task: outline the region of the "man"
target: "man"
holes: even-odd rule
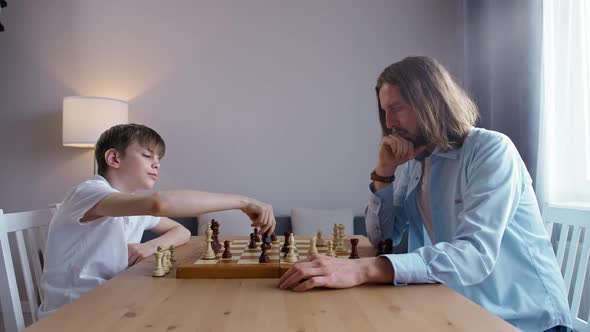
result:
[[[344,288],[371,282],[392,283],[396,285],[418,283],[443,283],[524,331],[567,331],[572,327],[564,283],[541,218],[529,175],[516,149],[508,137],[499,133],[474,127],[477,116],[477,108],[444,67],[429,57],[409,57],[386,68],[378,79],[376,88],[382,134],[377,165],[371,176],[371,195],[366,214],[367,230],[372,243],[389,238],[398,244],[404,231],[408,231],[409,253],[356,260],[340,260],[329,257],[315,256],[294,265],[280,280],[280,287],[302,291],[317,287]]]

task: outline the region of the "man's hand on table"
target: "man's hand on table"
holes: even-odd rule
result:
[[[394,274],[393,268],[390,262],[385,258],[342,259],[321,255],[314,255],[304,260],[296,263],[280,278],[279,285],[280,289],[292,289],[295,291],[305,291],[316,287],[337,288],[348,288],[371,282],[374,283],[392,283]]]

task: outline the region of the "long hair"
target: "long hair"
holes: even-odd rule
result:
[[[449,72],[438,62],[433,58],[422,56],[407,57],[385,68],[378,78],[376,88],[380,124],[383,136],[391,134],[391,130],[386,127],[385,113],[380,104],[379,95],[380,88],[386,83],[397,86],[402,96],[416,113],[420,130],[427,142],[435,144],[445,150],[462,145],[470,130],[476,123],[478,116],[478,111],[477,107],[467,94],[455,81]]]

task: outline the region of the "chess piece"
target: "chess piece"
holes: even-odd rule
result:
[[[169,273],[171,269],[170,254],[169,250],[165,249],[163,252],[164,254],[162,259],[163,261],[163,267],[166,274],[168,274]]]
[[[272,246],[271,245],[271,238],[268,236],[264,236],[263,243],[265,250],[271,250]]]
[[[285,262],[290,263],[294,263],[297,261],[297,257],[295,251],[295,247],[294,243],[295,243],[294,237],[292,233],[290,233],[288,240],[288,251],[285,257]]]
[[[344,242],[344,226],[343,224],[339,224],[337,225],[338,231],[337,230],[338,236],[338,242],[336,246],[336,251],[339,252],[343,253],[346,252],[346,248]]]
[[[226,240],[225,242],[224,240],[224,251],[222,255],[222,258],[225,259],[232,258],[232,255],[230,251],[230,241]]]
[[[175,249],[173,245],[170,245],[169,249],[168,249],[170,252],[170,261],[173,263],[177,262],[176,261],[175,254],[174,256],[174,251]]]
[[[216,255],[219,251],[220,251],[222,246],[220,242],[219,241],[219,228],[220,224],[214,219],[211,220],[212,238],[213,242],[212,243],[212,248]]]
[[[288,243],[289,235],[292,233],[288,232],[285,232],[284,235],[284,244],[282,248],[281,247],[281,252],[286,254],[288,251]]]
[[[384,250],[385,248],[384,254],[393,254],[393,242],[391,238],[389,238],[384,241],[385,245]]]
[[[155,268],[153,271],[152,276],[155,277],[161,277],[165,275],[165,271],[162,267],[162,256],[163,254],[159,247],[158,248],[155,254]]]
[[[250,233],[250,241],[248,247],[250,249],[256,249],[257,247],[255,240],[255,236],[254,233]]]
[[[353,239],[350,239],[351,247],[351,252],[349,258],[350,259],[357,259],[361,257],[358,254],[357,245],[358,247],[359,239],[355,238],[351,238]]]
[[[280,242],[277,237],[274,231],[273,232],[271,235],[271,243],[274,245],[279,245],[280,243]]]
[[[216,258],[216,254],[212,248],[212,233],[211,224],[209,224],[206,230],[206,238],[207,246],[205,254],[202,259],[207,259],[207,260]]]
[[[315,255],[313,254],[318,254],[318,251],[316,245],[316,238],[315,236],[310,238],[310,243],[308,251],[308,256]]]
[[[336,255],[334,251],[333,242],[330,240],[327,241],[328,250],[326,254],[328,256],[332,257],[336,257]]]
[[[380,240],[377,245],[376,257],[384,254],[385,252],[385,242],[382,240]]]
[[[258,233],[258,228],[254,228],[255,242],[261,242],[261,240]]]
[[[338,224],[334,224],[333,229],[333,237],[332,242],[334,246],[337,246],[339,238],[339,229],[337,225]]]
[[[322,230],[320,229],[318,229],[316,236],[317,237],[317,241],[316,243],[318,247],[324,247],[326,246],[326,242],[323,238]]]
[[[261,248],[261,254],[259,258],[259,263],[270,263],[270,259],[266,253],[267,249],[266,243],[262,242],[260,246]]]

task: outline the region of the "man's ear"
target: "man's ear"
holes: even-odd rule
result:
[[[120,154],[116,149],[113,148],[109,149],[105,152],[105,160],[107,165],[111,167],[116,169],[119,168],[120,164]]]

